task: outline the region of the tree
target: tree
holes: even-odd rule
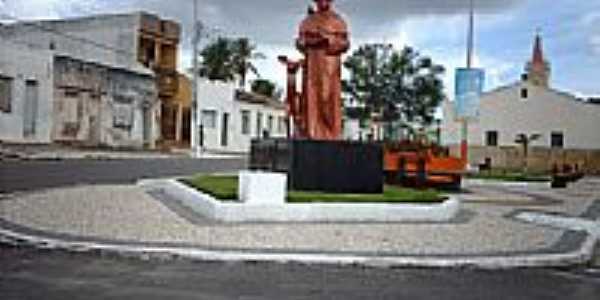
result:
[[[523,134],[518,134],[515,140],[515,143],[522,145],[523,151],[523,163],[522,161],[523,169],[523,173],[525,176],[528,172],[528,162],[529,150],[531,143],[543,137],[539,134],[533,134],[529,135]]]
[[[434,120],[434,113],[445,97],[443,82],[441,77],[445,71],[443,67],[434,63],[431,58],[422,56],[411,47],[406,47],[400,51],[395,51],[391,45],[375,44],[368,44],[362,46],[346,59],[344,66],[350,73],[349,79],[343,81],[343,89],[351,101],[362,105],[361,119],[373,119],[375,116],[388,125],[386,131],[386,137],[390,137],[393,123],[399,121],[401,126],[410,128],[412,124],[416,123],[422,126],[430,125]]]
[[[235,74],[233,68],[232,59],[233,53],[231,47],[231,43],[229,39],[221,37],[219,37],[216,41],[210,44],[203,49],[200,54],[202,57],[202,62],[199,70],[200,76],[205,77],[211,80],[229,81],[233,80]]]
[[[239,87],[243,89],[245,87],[248,71],[254,73],[257,77],[261,77],[260,76],[256,67],[252,62],[252,60],[259,59],[264,59],[267,57],[265,55],[259,52],[255,52],[256,48],[250,41],[248,38],[240,38],[233,41],[232,44],[232,51],[233,53],[232,62],[235,74],[239,75]]]
[[[238,75],[240,88],[244,88],[248,71],[260,76],[257,69],[252,62],[252,60],[266,57],[263,54],[255,52],[255,46],[246,38],[232,39],[223,37],[219,37],[216,41],[210,44],[201,51],[202,63],[199,71],[201,76],[212,80],[229,81],[234,80]]]
[[[258,79],[254,81],[253,80],[251,88],[252,92],[269,97],[273,98],[275,95],[276,89],[276,87],[275,83],[265,79]]]

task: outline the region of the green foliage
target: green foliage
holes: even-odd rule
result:
[[[199,70],[200,76],[205,77],[211,80],[228,81],[233,80],[235,75],[232,62],[233,52],[231,46],[231,42],[229,39],[220,37],[213,43],[203,49],[200,54],[202,57],[202,63]]]
[[[325,202],[338,203],[437,203],[441,202],[445,199],[436,190],[427,190],[423,191],[391,186],[386,186],[383,194],[335,194],[315,192],[289,191],[287,198],[288,203],[321,203]],[[231,201],[238,198],[238,178],[235,176],[220,176],[201,175],[182,181],[190,186],[221,200],[227,201]]]
[[[223,37],[219,37],[216,41],[210,44],[203,49],[200,54],[202,58],[202,63],[199,71],[201,76],[208,78],[212,80],[229,81],[233,80],[237,75],[240,80],[240,87],[244,87],[247,75],[249,71],[259,76],[258,70],[252,62],[255,59],[265,59],[264,55],[255,51],[256,47],[252,44],[248,38],[244,38],[232,39]]]
[[[255,45],[252,44],[248,38],[239,38],[239,39],[232,41],[233,57],[232,56],[233,68],[235,74],[239,75],[240,81],[240,87],[244,88],[246,81],[247,74],[249,70],[258,77],[260,76],[256,67],[251,61],[255,59],[266,59],[265,55],[261,53],[257,53]]]
[[[276,84],[268,80],[264,79],[258,79],[254,81],[253,80],[251,88],[252,92],[269,97],[274,97],[275,95],[276,88]]]
[[[434,63],[431,58],[423,56],[410,47],[406,47],[400,51],[393,49],[391,45],[373,44],[368,44],[362,46],[346,59],[344,66],[350,73],[349,79],[343,81],[343,90],[349,97],[351,101],[361,104],[363,111],[360,118],[371,118],[375,115],[384,122],[390,122],[399,121],[404,124],[416,123],[425,126],[431,124],[434,120],[434,112],[445,98],[443,82],[441,77],[445,71],[443,67]]]

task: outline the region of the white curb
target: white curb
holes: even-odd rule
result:
[[[367,203],[285,203],[278,205],[267,205],[248,203],[219,201],[208,195],[200,192],[174,179],[168,180],[147,180],[137,183],[148,190],[159,189],[177,200],[197,213],[212,219],[227,222],[449,222],[460,212],[461,203],[457,196],[451,196],[447,201],[437,204],[401,204]]]
[[[477,186],[492,186],[515,187],[523,187],[544,188],[551,188],[551,182],[515,182],[494,180],[484,179],[463,179],[462,183],[462,187]]]
[[[337,254],[276,253],[253,251],[218,251],[188,248],[168,247],[150,247],[130,245],[120,245],[108,243],[101,243],[69,241],[23,234],[9,230],[0,229],[0,242],[11,244],[23,244],[30,245],[43,249],[56,249],[74,252],[97,252],[112,253],[127,257],[135,256],[143,259],[172,257],[203,261],[244,262],[265,262],[315,264],[334,265],[358,265],[370,267],[390,268],[395,267],[418,267],[451,268],[473,267],[485,269],[503,269],[527,267],[562,267],[585,264],[591,260],[596,238],[588,238],[580,249],[569,253],[553,254],[529,254],[510,256],[487,256],[483,257],[455,256],[375,256],[346,254],[342,253]]]

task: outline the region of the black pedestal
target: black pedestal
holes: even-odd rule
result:
[[[265,170],[277,172],[287,172],[289,185],[290,190],[307,191],[319,191],[333,193],[383,193],[383,154],[382,145],[375,143],[369,143],[342,141],[317,141],[273,139],[253,140],[252,145],[250,163],[250,168],[254,170]]]

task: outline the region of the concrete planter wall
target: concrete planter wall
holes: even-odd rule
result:
[[[493,186],[516,187],[525,187],[546,188],[551,188],[551,181],[545,182],[529,182],[505,181],[486,179],[463,179],[462,183],[462,187],[465,188],[471,186]]]
[[[460,203],[457,198],[451,197],[445,202],[437,204],[388,204],[366,203],[286,203],[278,205],[260,205],[237,202],[222,202],[206,194],[200,192],[176,180],[162,180],[164,181],[142,182],[141,185],[151,189],[160,189],[197,213],[212,219],[227,222],[446,222],[452,220],[458,213],[460,209]]]

